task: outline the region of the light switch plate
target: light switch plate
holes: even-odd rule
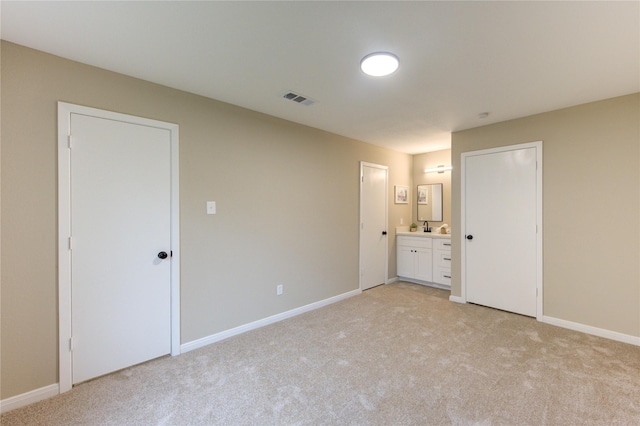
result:
[[[207,214],[212,215],[212,214],[216,214],[216,202],[214,201],[208,201],[206,204],[206,206]]]

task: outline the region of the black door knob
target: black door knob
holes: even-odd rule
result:
[[[466,235],[466,239],[471,240],[473,239],[473,235]]]
[[[157,256],[159,256],[157,257],[161,259],[165,259],[169,256],[168,255],[166,252],[162,251],[160,252],[159,252]]]
[[[382,235],[387,235],[387,231],[382,231]]]

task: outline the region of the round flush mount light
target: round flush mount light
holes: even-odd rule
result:
[[[399,65],[399,60],[394,54],[387,52],[375,52],[364,57],[361,62],[361,68],[364,73],[371,76],[386,76],[396,71]]]

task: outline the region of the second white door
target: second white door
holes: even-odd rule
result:
[[[537,316],[537,287],[540,276],[538,252],[539,202],[539,178],[537,165],[540,143],[494,150],[463,154],[462,162],[463,172],[463,284],[467,301],[529,316]]]
[[[77,383],[170,353],[171,349],[171,152],[169,130],[82,114],[72,113],[70,120],[72,139],[70,154],[71,234],[71,316],[72,338],[72,384]]]
[[[367,163],[361,163],[361,191],[360,254],[360,286],[362,291],[386,283],[388,243],[387,234],[387,208],[388,168],[384,166]]]

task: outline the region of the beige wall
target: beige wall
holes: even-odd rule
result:
[[[181,330],[184,343],[359,288],[358,283],[359,164],[360,160],[389,166],[389,222],[391,232],[402,217],[411,218],[411,206],[392,204],[393,184],[411,184],[411,156],[398,153],[233,106],[2,42],[1,109],[2,257],[1,268],[1,399],[57,383],[57,210],[56,101],[62,101],[176,123],[180,125],[181,254]],[[393,232],[389,241],[389,277],[396,276]],[[217,216],[205,215],[206,200],[217,200]],[[275,285],[284,284],[284,296],[275,297]]]
[[[452,157],[454,169],[452,176],[453,246],[453,271],[452,294],[459,296],[461,287],[460,274],[460,155],[464,152],[494,147],[543,140],[543,267],[544,315],[634,336],[640,336],[640,111],[640,94],[634,94],[454,133],[452,137]]]
[[[443,183],[443,222],[430,222],[430,226],[439,226],[445,223],[451,226],[451,172],[447,171],[443,173],[425,173],[424,170],[442,165],[447,166],[451,166],[451,150],[440,150],[417,155],[413,156],[413,183],[412,194],[416,194],[413,198],[412,215],[414,221],[417,220],[417,185],[426,184]],[[421,226],[422,222],[417,224]]]

